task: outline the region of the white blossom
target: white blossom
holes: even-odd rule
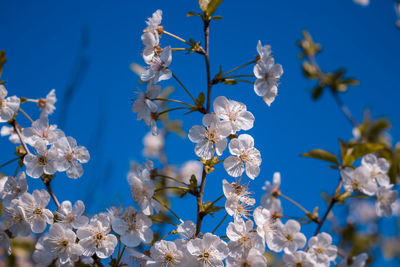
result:
[[[13,96],[6,98],[8,93],[4,85],[0,84],[0,123],[2,122],[6,122],[12,119],[16,112],[18,111],[20,103],[20,99],[18,97],[14,96]]]
[[[273,213],[272,213],[268,210],[260,206],[254,210],[253,217],[255,222],[257,226],[257,231],[260,236],[264,238],[264,241],[267,243],[268,247],[273,246],[271,242],[272,242],[273,237],[278,231],[278,224],[280,224],[279,214]]]
[[[306,267],[317,267],[316,263],[314,261],[310,256],[309,254],[303,251],[296,251],[292,253],[283,254],[283,261],[285,265],[285,267],[299,267],[297,266]]]
[[[5,231],[6,229],[3,223],[1,221],[0,224],[0,247],[4,248],[6,252],[10,255],[11,253],[11,248],[10,243],[11,245],[10,239],[6,232]]]
[[[365,6],[369,5],[370,1],[371,0],[354,0],[354,2],[360,5]]]
[[[253,179],[259,175],[260,169],[259,167],[261,163],[261,155],[259,151],[254,147],[254,138],[247,134],[241,134],[238,138],[232,139],[229,145],[229,152],[233,155],[225,159],[223,164],[225,169],[230,176],[234,177],[238,177],[242,175],[245,169],[248,177]]]
[[[38,155],[33,154],[29,153],[24,157],[24,164],[26,167],[26,172],[30,177],[34,178],[38,178],[45,174],[51,175],[55,173],[57,169],[57,162],[56,162],[58,155],[57,151],[54,146],[47,150],[46,142],[42,140],[38,140],[35,144],[35,149]]]
[[[305,235],[300,232],[301,225],[297,221],[293,220],[288,220],[285,224],[279,223],[277,225],[278,232],[273,235],[271,242],[267,245],[272,251],[279,252],[283,250],[287,253],[292,253],[299,249],[303,248],[306,243],[306,239]]]
[[[329,266],[330,261],[334,261],[337,255],[337,247],[333,245],[331,245],[332,243],[332,237],[328,234],[324,232],[322,233],[317,234],[319,235],[314,236],[310,239],[308,244],[309,252],[311,256],[317,264],[320,264],[317,266]]]
[[[202,120],[203,124],[205,127],[198,125],[193,126],[189,131],[189,139],[194,143],[196,143],[195,150],[194,149],[196,155],[207,160],[212,158],[216,152],[218,156],[221,156],[227,145],[227,141],[226,137],[230,134],[230,129],[221,123],[217,117],[214,113],[205,114]]]
[[[53,113],[56,108],[55,109],[55,104],[57,100],[55,92],[55,89],[52,89],[47,95],[45,99],[41,98],[38,101],[38,105],[42,110],[41,117],[43,116],[47,116]]]
[[[158,50],[159,46],[159,35],[157,31],[153,31],[155,32],[145,32],[141,37],[142,42],[145,47],[144,48],[142,52],[142,56],[146,64],[150,64],[154,58],[156,54],[156,50]]]
[[[153,238],[153,233],[150,227],[152,225],[152,221],[148,217],[142,213],[137,212],[135,208],[131,207],[127,207],[125,211],[121,217],[114,217],[112,220],[112,226],[113,230],[121,236],[121,242],[126,245],[130,247],[134,247],[138,246],[142,242],[146,244],[151,242]]]
[[[279,172],[275,172],[273,176],[273,180],[272,184],[268,181],[265,182],[265,186],[262,187],[263,190],[268,191],[262,196],[261,201],[261,206],[271,211],[277,211],[281,213],[282,213],[282,210],[281,201],[278,197],[280,192],[281,176]]]
[[[203,166],[199,161],[190,160],[186,162],[185,162],[180,169],[179,172],[178,176],[181,181],[187,184],[190,184],[190,179],[193,174],[196,178],[198,182],[201,181]]]
[[[195,237],[196,229],[196,224],[189,220],[182,223],[177,227],[177,231],[180,236],[184,239],[189,240]]]
[[[196,261],[199,266],[221,267],[224,266],[223,261],[228,255],[228,249],[227,244],[223,241],[217,236],[210,233],[205,233],[202,239],[198,238],[190,240],[187,244],[187,249],[191,256],[192,254],[192,261]]]
[[[376,213],[379,217],[380,216],[390,217],[392,214],[392,207],[395,202],[398,198],[398,191],[392,190],[389,189],[384,187],[379,187],[377,193],[376,209]]]
[[[150,132],[148,133],[147,133],[143,139],[144,148],[143,151],[143,155],[147,157],[154,158],[158,158],[160,157],[164,147],[165,141],[164,134],[154,135]]]
[[[150,215],[154,214],[154,209],[157,213],[161,207],[159,203],[155,200],[153,198],[155,187],[154,183],[150,178],[150,171],[146,168],[140,168],[132,172],[131,170],[128,174],[128,182],[130,186],[133,199],[138,203],[142,211],[146,215]]]
[[[257,79],[254,85],[254,89],[257,95],[261,96],[266,104],[271,105],[278,93],[278,81],[283,73],[283,67],[279,64],[275,64],[274,59],[270,54],[270,48],[265,48],[260,54],[260,58],[254,67],[254,73]],[[261,43],[259,41],[258,47],[261,47]]]
[[[35,246],[35,250],[32,255],[32,258],[35,263],[35,267],[48,267],[53,261],[55,257],[55,255],[49,251],[49,250],[44,247],[44,242],[48,239],[49,235],[45,234],[40,237]]]
[[[143,120],[146,125],[151,125],[153,135],[157,135],[158,132],[155,121],[154,116],[157,112],[158,108],[157,104],[152,99],[158,97],[161,91],[161,86],[153,84],[153,82],[149,82],[145,93],[140,92],[136,100],[132,106],[132,111],[137,114],[137,120]]]
[[[253,221],[249,220],[245,222],[242,218],[237,218],[234,222],[230,222],[227,228],[226,232],[227,236],[230,240],[228,244],[229,252],[229,256],[235,258],[241,258],[245,256],[249,253],[250,249],[254,248],[260,252],[263,253],[265,249],[265,244],[263,238],[255,231],[253,231]]]
[[[185,258],[183,253],[179,247],[174,242],[162,240],[156,242],[151,248],[150,250],[152,262],[146,266],[156,267],[161,266],[170,266],[172,267],[187,266],[187,263],[184,262]]]
[[[71,137],[60,137],[54,145],[57,150],[57,170],[61,172],[66,171],[67,177],[74,179],[78,178],[82,176],[84,171],[81,163],[86,163],[90,160],[90,155],[87,149],[83,146],[77,146],[77,143],[75,139]]]
[[[24,218],[30,225],[33,233],[42,233],[46,227],[46,223],[51,224],[53,223],[53,214],[50,210],[46,209],[46,207],[50,200],[50,196],[48,192],[44,189],[40,190],[34,190],[32,194],[27,193],[27,192],[22,195],[19,200],[24,212]]]
[[[162,51],[159,56],[157,55],[152,58],[151,62],[149,62],[149,66],[141,73],[141,80],[146,82],[151,81],[155,83],[161,81],[170,79],[172,77],[172,73],[170,69],[168,68],[171,63],[172,59],[172,51],[170,46],[166,46]]]
[[[79,200],[72,206],[72,202],[68,201],[63,201],[60,206],[59,210],[57,212],[57,216],[58,222],[62,224],[71,228],[78,229],[88,224],[89,218],[82,214],[84,214],[85,207],[84,203],[80,200]]]
[[[370,178],[369,172],[367,168],[363,166],[354,169],[347,167],[341,171],[341,175],[343,180],[343,185],[346,191],[351,192],[354,190],[357,190],[367,195],[371,196],[375,194],[378,188],[376,182]]]
[[[3,216],[4,220],[8,223],[8,229],[10,230],[14,237],[17,236],[21,236],[25,237],[31,234],[31,227],[29,223],[25,220],[25,213],[23,208],[20,204],[20,200],[19,199],[15,199],[11,201],[11,202],[8,206],[4,207],[3,208]]]
[[[0,131],[0,136],[9,136],[9,141],[14,144],[16,144],[20,143],[20,140],[18,135],[15,131],[13,127],[6,126],[2,126],[1,130]],[[16,126],[20,128],[20,126],[18,125]]]
[[[49,234],[48,238],[44,240],[43,244],[45,249],[49,251],[54,255],[56,255],[58,263],[63,266],[74,266],[74,262],[79,261],[79,256],[83,254],[83,249],[80,245],[76,243],[76,236],[74,232],[70,229],[59,223],[55,223],[50,227]]]
[[[25,171],[24,173],[23,171],[18,173],[16,177],[12,176],[6,176],[2,178],[1,177],[0,186],[0,198],[3,199],[3,206],[7,206],[12,200],[17,198],[27,191],[28,189],[28,184],[27,186]]]
[[[368,154],[362,158],[362,166],[363,166],[368,170],[370,174],[370,178],[377,181],[379,185],[388,188],[390,187],[390,179],[387,173],[389,170],[390,165],[389,164],[386,159],[382,158],[378,158],[373,154]]]
[[[361,253],[359,255],[347,258],[348,259],[343,259],[338,265],[338,267],[362,267],[366,266],[366,262],[368,259],[368,254],[366,253]]]
[[[153,13],[151,18],[148,18],[146,22],[147,26],[144,30],[146,32],[153,32],[157,31],[158,28],[161,23],[162,19],[162,10],[158,9]]]
[[[247,217],[250,212],[250,208],[255,204],[255,199],[251,198],[248,186],[237,183],[239,182],[228,183],[224,178],[223,183],[223,191],[226,198],[225,208],[229,216],[234,216],[234,218],[241,217]]]
[[[252,128],[254,123],[255,118],[254,118],[253,114],[248,111],[245,105],[239,102],[232,100],[228,100],[225,96],[220,96],[215,99],[213,103],[213,107],[214,111],[218,118],[222,119],[221,124],[227,124],[227,128],[231,128],[231,134],[235,134],[237,132],[241,130],[248,130]]]
[[[57,129],[57,125],[49,125],[49,121],[46,116],[42,116],[37,120],[32,123],[32,127],[22,129],[22,134],[24,142],[32,146],[35,146],[36,142],[40,140],[44,141],[46,145],[53,144],[60,138],[66,135],[59,129]]]
[[[106,258],[110,257],[113,253],[116,246],[118,242],[114,234],[110,234],[111,228],[109,220],[106,216],[95,216],[90,220],[89,224],[85,226],[78,229],[76,233],[77,237],[79,240],[79,245],[81,245],[83,249],[83,256],[92,256],[95,254],[100,258]]]
[[[267,260],[261,252],[255,248],[251,248],[246,257],[238,257],[240,258],[228,256],[227,260],[226,261],[226,266],[229,267],[241,267],[245,266],[252,267],[266,267],[267,265]]]
[[[266,45],[262,46],[262,44],[260,40],[259,40],[257,44],[257,51],[260,57],[260,59],[264,59],[264,60],[268,59],[271,55],[272,52],[271,47],[270,45]]]

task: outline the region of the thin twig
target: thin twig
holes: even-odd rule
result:
[[[176,213],[171,210],[173,209],[171,209],[166,205],[158,200],[158,199],[153,196],[154,201],[155,200],[159,203],[165,208],[169,211],[182,223],[184,222]]]
[[[188,184],[184,183],[184,182],[179,180],[176,178],[164,175],[157,173],[156,175],[157,177],[169,179],[175,181],[184,185],[189,186]]]
[[[237,70],[246,66],[257,62],[258,60],[258,56],[256,59],[246,63],[234,68],[229,71],[222,74],[222,76],[224,76]]]
[[[5,164],[0,165],[0,169],[17,160],[21,158],[18,157],[16,158],[15,158],[4,163]]]
[[[58,210],[60,209],[60,203],[54,193],[51,187],[50,182],[51,181],[44,182],[46,181],[42,180],[44,183],[46,187],[46,188],[50,195],[57,207],[57,211]]]
[[[182,101],[173,99],[159,98],[154,98],[150,100],[162,101],[166,101],[171,102],[178,103],[186,105],[190,107],[196,108],[195,106]]]
[[[32,119],[23,109],[19,108],[19,112],[20,110],[22,114],[23,113],[30,122],[33,123],[34,121]]]
[[[226,218],[227,218],[228,215],[227,212],[223,218],[219,223],[214,229],[212,232],[212,234],[214,234],[218,228],[219,228]]]
[[[196,102],[196,101],[194,97],[193,97],[189,91],[177,77],[173,72],[172,75],[175,79],[187,93],[193,101],[195,104]]]
[[[189,45],[191,45],[191,44],[182,38],[178,36],[168,32],[164,30],[162,30],[163,33],[177,39],[178,40]]]

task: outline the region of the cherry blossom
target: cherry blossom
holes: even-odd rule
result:
[[[83,249],[80,245],[76,243],[76,236],[74,232],[70,229],[59,223],[55,223],[50,227],[49,234],[48,238],[44,240],[43,244],[44,248],[50,252],[57,257],[57,261],[60,265],[67,266],[74,266],[74,262],[79,261],[79,256],[83,254]]]
[[[42,233],[46,228],[46,223],[51,224],[53,223],[53,214],[50,210],[46,208],[50,200],[50,196],[46,190],[42,189],[43,190],[34,190],[32,194],[27,193],[27,192],[22,195],[19,200],[21,206],[24,212],[24,218],[30,225],[31,229],[33,233]]]
[[[46,142],[42,140],[38,140],[35,144],[35,149],[38,154],[37,155],[31,154],[27,154],[24,158],[24,163],[26,167],[26,172],[30,177],[34,178],[38,178],[45,174],[51,175],[55,173],[57,169],[57,159],[58,155],[57,151],[54,147],[47,149]]]
[[[235,134],[237,132],[241,130],[248,130],[252,128],[254,123],[255,118],[254,118],[253,114],[248,111],[245,105],[239,102],[233,100],[229,100],[223,96],[219,96],[214,100],[213,105],[214,111],[217,117],[221,118],[221,124],[227,124],[227,127],[231,128],[231,134]]]
[[[113,253],[116,246],[118,242],[114,234],[110,234],[111,228],[109,220],[107,220],[106,216],[96,216],[91,219],[88,225],[85,226],[78,229],[76,233],[77,237],[79,240],[79,245],[81,245],[83,249],[82,255],[87,256],[91,256],[95,254],[100,258],[106,258],[110,257]]]
[[[273,176],[273,180],[272,184],[268,181],[265,182],[265,186],[262,187],[263,190],[268,191],[262,196],[261,201],[261,206],[271,211],[276,211],[282,213],[282,208],[280,199],[278,197],[280,192],[281,176],[279,172],[275,172]]]
[[[322,233],[317,234],[319,235],[314,236],[310,239],[308,244],[310,256],[315,260],[317,264],[320,264],[317,266],[329,266],[330,261],[336,260],[335,259],[337,255],[337,247],[333,245],[331,245],[332,243],[332,237],[328,234],[324,232]]]
[[[8,93],[4,85],[0,84],[0,123],[2,122],[6,122],[12,119],[16,112],[18,111],[20,103],[20,99],[18,97],[14,96],[13,96],[6,98]]]
[[[392,206],[394,202],[398,199],[398,191],[392,190],[389,189],[384,187],[380,187],[377,192],[376,211],[377,215],[380,216],[390,217],[392,214]]]
[[[23,236],[23,237],[27,236],[31,234],[31,227],[29,223],[25,220],[25,213],[23,208],[20,204],[20,200],[18,199],[13,199],[9,205],[3,208],[3,218],[8,224],[8,229],[10,230],[14,237],[17,236]]]
[[[219,119],[217,117],[214,113],[204,115],[202,122],[205,127],[198,125],[193,126],[189,131],[189,139],[194,143],[196,143],[195,150],[196,155],[207,160],[212,158],[216,152],[220,157],[227,146],[227,141],[226,137],[230,134],[230,129],[220,123]]]
[[[370,174],[370,178],[377,181],[379,185],[387,188],[390,187],[390,179],[387,174],[388,171],[390,166],[386,159],[382,158],[378,158],[373,154],[368,154],[362,158],[362,166],[363,166],[368,170]]]
[[[141,80],[147,82],[151,81],[155,83],[161,81],[170,79],[172,77],[172,73],[170,69],[168,68],[171,63],[172,59],[172,51],[170,46],[166,46],[162,51],[159,56],[154,56],[149,64],[149,65],[141,74]]]
[[[37,120],[32,123],[32,127],[22,129],[22,134],[24,142],[32,146],[35,146],[36,142],[40,140],[45,142],[46,145],[53,144],[65,135],[59,128],[58,130],[56,125],[49,125],[49,121],[46,116],[42,116]]]
[[[376,194],[378,188],[376,182],[370,178],[369,170],[365,166],[361,166],[355,169],[347,167],[341,171],[341,175],[343,180],[343,185],[346,191],[351,192],[354,190],[357,190],[367,195],[373,196],[372,195]]]
[[[84,215],[85,206],[83,202],[79,200],[72,206],[72,205],[70,201],[63,201],[60,206],[59,210],[57,212],[57,216],[58,222],[70,228],[78,229],[84,226],[88,223],[89,219]]]
[[[77,146],[77,143],[75,139],[71,137],[60,137],[54,145],[57,150],[57,170],[61,172],[66,171],[67,177],[74,179],[78,178],[82,176],[84,171],[81,163],[86,163],[90,160],[90,155],[88,151],[85,147],[81,146]]]
[[[28,185],[27,185],[25,172],[19,172],[16,177],[12,176],[7,176],[3,177],[0,181],[0,198],[3,199],[3,206],[7,206],[12,200],[17,198],[27,191],[28,189]]]
[[[366,262],[368,259],[368,254],[366,253],[361,253],[359,255],[347,258],[348,259],[343,259],[338,265],[338,267],[362,267],[366,266]]]
[[[146,244],[150,243],[153,238],[153,233],[150,227],[152,225],[152,221],[146,216],[142,213],[137,212],[135,208],[131,207],[127,207],[125,211],[121,217],[114,217],[112,220],[112,226],[113,230],[121,236],[121,242],[126,245],[130,247],[134,247],[138,246],[142,242]]]
[[[56,109],[55,104],[57,100],[55,92],[55,89],[52,89],[47,95],[45,99],[41,98],[40,97],[38,101],[38,105],[42,110],[41,117],[43,116],[47,116],[53,113],[55,109]]]
[[[305,267],[317,267],[316,263],[314,261],[309,254],[303,251],[296,251],[292,253],[285,253],[283,256],[283,261],[285,265],[285,267],[296,267],[300,266]]]
[[[279,252],[283,250],[287,253],[292,253],[299,249],[303,248],[306,243],[306,239],[305,235],[300,232],[300,225],[297,221],[293,220],[288,220],[285,224],[279,223],[277,225],[278,232],[274,234],[272,239],[268,246],[272,251]]]
[[[262,252],[261,252],[255,248],[251,248],[246,257],[242,257],[236,258],[238,257],[232,257],[228,256],[225,266],[230,267],[240,267],[244,266],[253,267],[266,267],[267,265],[267,260],[264,256]]]
[[[248,177],[253,179],[259,175],[260,169],[259,167],[261,163],[261,155],[259,151],[254,147],[254,138],[247,134],[241,134],[238,138],[232,139],[229,145],[229,151],[233,156],[226,158],[223,164],[225,169],[230,176],[234,177],[238,177],[242,175],[245,169]]]
[[[227,257],[228,253],[228,249],[227,244],[223,241],[217,236],[210,233],[205,233],[202,239],[198,238],[190,240],[187,244],[187,249],[191,256],[192,254],[192,261],[196,261],[201,266],[211,266],[215,267],[224,266],[222,261]]]
[[[187,266],[187,263],[184,262],[185,258],[183,253],[179,247],[174,242],[162,240],[157,242],[152,246],[150,250],[152,262],[146,266],[156,267],[157,266],[172,266],[176,267],[183,266]]]

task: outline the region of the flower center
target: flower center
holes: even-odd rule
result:
[[[244,152],[240,154],[239,158],[240,158],[242,162],[246,162],[250,160],[250,157],[248,153],[246,152]]]
[[[38,102],[38,106],[42,109],[44,109],[46,106],[46,100],[42,98],[39,98]]]
[[[293,241],[293,237],[289,234],[285,234],[285,238],[289,241]]]
[[[60,242],[56,243],[56,245],[64,247],[67,247],[69,245],[69,241],[65,239]]]
[[[4,100],[2,99],[0,99],[0,109],[4,108],[3,107],[3,104]]]
[[[164,259],[165,263],[172,263],[174,261],[174,257],[170,254],[167,254]]]
[[[296,267],[303,267],[303,264],[301,262],[297,262],[299,263],[296,263]]]
[[[207,260],[209,259],[211,255],[210,254],[209,252],[204,252],[204,253],[200,255],[200,258],[206,261]]]
[[[209,141],[214,142],[216,142],[214,141],[218,138],[217,137],[216,133],[212,130],[209,130],[209,128],[206,132],[206,137]]]
[[[65,154],[65,159],[70,163],[72,163],[74,158],[74,155],[72,153],[69,153]]]
[[[317,254],[321,254],[326,250],[323,248],[318,248],[314,250],[316,251]]]
[[[45,166],[47,163],[48,162],[46,157],[44,156],[40,156],[38,159],[39,166]]]
[[[42,210],[39,208],[35,208],[34,212],[32,212],[36,215],[41,215],[42,214]]]
[[[101,233],[97,233],[95,237],[97,242],[99,242],[103,240],[104,239],[104,235]]]

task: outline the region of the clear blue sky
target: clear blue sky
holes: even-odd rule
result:
[[[351,88],[342,98],[359,121],[364,109],[370,108],[374,117],[385,116],[392,121],[393,127],[390,132],[395,142],[400,135],[399,98],[400,31],[394,26],[395,16],[392,1],[372,0],[371,6],[365,7],[354,4],[352,0],[267,1],[263,0],[244,1],[234,0],[224,2],[217,11],[224,18],[211,24],[211,62],[214,75],[221,64],[226,71],[253,58],[258,40],[271,45],[277,62],[283,65],[284,73],[276,100],[269,109],[255,94],[251,85],[243,84],[232,86],[217,85],[213,90],[213,96],[223,95],[245,103],[256,118],[255,126],[249,133],[254,136],[257,149],[261,151],[263,159],[261,174],[251,185],[254,192],[260,197],[262,184],[276,171],[281,171],[283,192],[296,199],[309,209],[318,204],[323,210],[324,204],[320,196],[321,191],[333,192],[339,173],[328,169],[325,163],[299,157],[299,154],[314,148],[324,148],[338,153],[338,137],[347,140],[352,137],[351,127],[328,93],[317,102],[310,101],[310,89],[314,84],[303,78],[295,42],[301,37],[301,29],[307,29],[324,48],[317,60],[326,71],[346,67],[350,75],[361,80],[361,86]],[[59,176],[54,183],[54,190],[61,200],[91,200],[90,212],[98,212],[111,205],[130,205],[132,202],[126,180],[130,160],[142,161],[142,138],[148,130],[131,111],[133,93],[138,87],[137,78],[128,67],[133,62],[144,64],[140,55],[142,47],[140,36],[146,20],[156,9],[163,9],[163,24],[166,30],[188,39],[202,40],[202,26],[199,18],[186,18],[187,11],[198,11],[197,0],[163,1],[45,1],[8,1],[2,4],[0,48],[6,51],[8,60],[3,75],[9,93],[32,98],[42,97],[55,87],[60,105],[73,71],[77,69],[75,61],[80,50],[82,28],[88,33],[88,46],[84,53],[87,63],[84,74],[71,101],[62,129],[90,150],[92,159],[85,167],[85,175],[76,181]],[[204,62],[200,55],[176,53],[173,57],[171,68],[196,95],[205,88]],[[167,150],[171,162],[178,165],[189,159],[196,159],[193,151],[194,143],[171,136]],[[228,177],[221,167],[207,180],[206,200],[213,200],[222,193],[221,180]],[[6,139],[1,139],[0,163],[10,159],[13,149]],[[186,116],[184,126],[187,131],[194,124],[199,124],[201,117],[197,114]],[[176,86],[175,98],[190,101],[173,80],[161,84]],[[284,211],[292,215],[301,215],[290,203],[284,202]],[[196,201],[192,198],[192,203],[179,206],[177,213],[186,214],[185,209],[194,207]],[[165,37],[162,42],[178,48],[182,44]],[[52,118],[55,123],[61,117],[58,109]],[[29,179],[30,185],[41,187],[40,182]],[[250,74],[250,68],[239,74]],[[180,113],[174,113],[172,118],[177,118]]]

